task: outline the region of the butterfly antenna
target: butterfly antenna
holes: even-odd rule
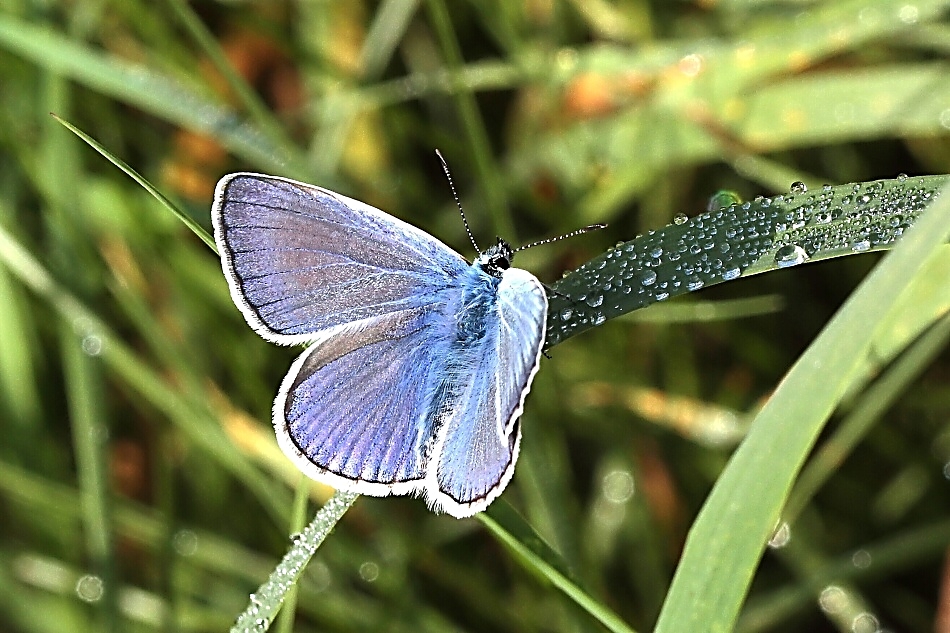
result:
[[[446,161],[440,151],[436,148],[435,152],[441,163],[444,172],[448,181],[452,194],[457,206],[467,233],[476,251],[481,255],[481,251],[478,247],[468,223],[458,196]]]
[[[537,246],[551,243],[583,234],[589,232],[606,228],[607,224],[592,224],[563,235],[538,241],[518,247],[514,252],[519,252]]]

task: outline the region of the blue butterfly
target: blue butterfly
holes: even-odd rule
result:
[[[503,491],[513,475],[521,436],[518,418],[541,358],[548,302],[542,284],[529,272],[509,266],[515,251],[501,239],[471,263],[434,237],[369,205],[312,185],[262,174],[238,173],[225,176],[217,185],[212,213],[215,237],[232,298],[252,328],[266,340],[283,345],[309,344],[283,379],[272,409],[278,444],[306,475],[336,488],[374,496],[411,494],[424,497],[432,510],[463,518],[484,510]]]

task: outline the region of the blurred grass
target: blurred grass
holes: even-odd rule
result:
[[[949,2],[862,1],[670,3],[490,2],[154,3],[39,3],[11,0],[0,9],[0,395],[1,629],[15,631],[225,629],[274,566],[300,519],[292,501],[298,478],[275,449],[268,415],[276,386],[294,354],[257,340],[230,301],[216,258],[145,192],[47,116],[51,110],[68,118],[134,167],[206,229],[213,183],[225,172],[253,168],[329,186],[410,220],[467,254],[467,242],[432,150],[438,146],[448,159],[479,240],[497,233],[518,242],[608,220],[610,229],[519,255],[519,264],[549,282],[618,241],[667,224],[678,211],[695,215],[720,188],[748,197],[784,192],[793,179],[815,185],[950,171]],[[730,456],[735,439],[716,443],[727,411],[739,431],[879,257],[870,254],[721,285],[634,319],[615,320],[551,351],[528,400],[521,462],[505,498],[559,555],[578,586],[637,631],[653,628],[691,524]],[[892,631],[931,631],[938,611],[947,536],[950,436],[946,253],[899,296],[878,297],[893,312],[792,495],[788,545],[766,551],[739,622],[744,631],[837,631],[875,620]],[[417,499],[361,499],[322,547],[301,582],[294,630],[600,630],[599,623],[510,554],[480,523],[432,516]],[[763,314],[763,306],[735,299],[779,295],[787,309]],[[731,319],[709,321],[707,303],[724,306]],[[320,503],[330,492],[314,484],[306,491]]]

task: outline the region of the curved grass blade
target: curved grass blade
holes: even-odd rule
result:
[[[894,308],[902,290],[950,235],[950,188],[945,187],[930,212],[924,215],[893,252],[865,280],[795,364],[753,422],[752,429],[719,478],[688,535],[684,552],[660,615],[656,631],[732,631],[755,569],[777,523],[795,477],[824,425],[872,353],[878,328]]]
[[[206,244],[217,253],[216,246],[213,239],[205,229],[188,215],[183,212],[148,181],[123,161],[105,149],[102,145],[70,123],[54,113],[50,113],[55,119],[115,165],[146,190],[181,221]]]
[[[538,534],[504,500],[497,500],[487,512],[475,515],[488,528],[490,532],[511,550],[527,569],[537,572],[602,624],[605,628],[616,633],[635,633],[632,629],[616,614],[583,590],[572,577],[560,556],[550,548]]]
[[[825,187],[815,194],[801,189],[770,198],[762,198],[711,211],[622,243],[588,262],[555,284],[549,298],[546,346],[551,347],[572,336],[622,314],[708,286],[759,273],[840,256],[889,249],[932,202],[939,188],[950,180],[950,176],[928,176]]]
[[[337,492],[318,512],[310,524],[300,533],[292,538],[293,543],[290,549],[267,579],[250,598],[250,605],[238,618],[235,624],[231,629],[231,633],[258,632],[266,631],[283,604],[289,590],[296,586],[296,581],[319,546],[356,499],[358,495],[348,492]]]

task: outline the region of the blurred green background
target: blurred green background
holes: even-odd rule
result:
[[[497,233],[516,245],[602,221],[609,229],[519,254],[518,264],[549,282],[615,243],[706,209],[708,197],[725,188],[745,198],[781,193],[798,179],[812,186],[950,171],[950,2],[706,0],[496,0],[239,2],[5,0],[0,11],[0,217],[6,264],[0,271],[0,631],[221,631],[231,623],[286,548],[297,473],[276,447],[269,422],[273,393],[296,352],[266,344],[251,331],[231,302],[216,255],[144,191],[48,115],[52,111],[79,126],[149,179],[207,229],[214,183],[230,170],[259,170],[327,186],[413,222],[470,257],[471,249],[433,150],[445,154],[477,240],[488,245]],[[637,630],[649,630],[657,617],[690,524],[759,405],[880,256],[866,254],[727,283],[608,323],[553,349],[536,378],[525,412],[521,459],[504,497],[562,556],[588,591]],[[738,627],[744,631],[950,631],[950,364],[944,331],[925,355],[913,361],[855,437],[856,447],[831,456],[816,494],[804,494],[787,532],[781,530],[759,568]],[[419,499],[360,499],[320,550],[301,583],[295,631],[598,631],[601,625],[517,561],[478,521],[434,516]],[[854,393],[829,427],[870,401]],[[313,485],[311,512],[332,491]]]

